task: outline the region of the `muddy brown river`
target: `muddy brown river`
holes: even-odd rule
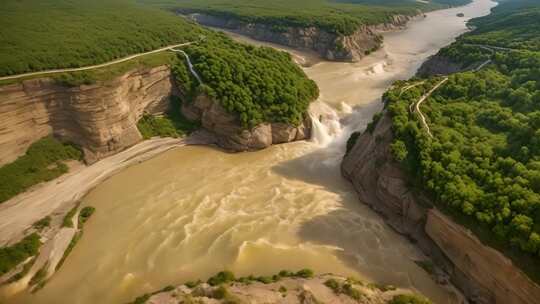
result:
[[[83,237],[58,273],[38,293],[11,295],[4,303],[23,303],[116,304],[129,302],[137,296],[166,286],[200,278],[204,279],[220,270],[227,269],[239,275],[271,275],[282,269],[310,268],[320,273],[329,272],[402,287],[423,293],[439,304],[456,303],[458,297],[450,290],[436,284],[413,260],[426,259],[417,248],[388,227],[378,215],[359,202],[352,188],[340,175],[339,166],[344,150],[344,144],[351,131],[363,129],[374,113],[382,109],[380,97],[394,80],[410,78],[425,59],[466,31],[465,23],[469,18],[485,15],[496,4],[488,0],[477,0],[468,6],[429,13],[426,18],[412,22],[406,30],[386,33],[384,48],[358,63],[321,62],[304,70],[318,84],[322,95],[309,111],[315,117],[323,117],[322,122],[315,124],[313,141],[278,145],[260,152],[231,154],[209,147],[184,147],[167,152],[153,159],[127,169],[109,179],[86,196],[83,204],[95,206],[96,212],[86,225]],[[465,18],[456,17],[458,12],[464,12]]]

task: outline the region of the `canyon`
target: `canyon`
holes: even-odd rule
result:
[[[276,30],[271,24],[255,23],[248,23],[232,18],[228,18],[196,13],[188,14],[187,17],[203,25],[227,30],[261,41],[269,42],[299,50],[306,50],[313,51],[326,60],[355,62],[381,47],[382,43],[382,38],[381,33],[394,30],[403,29],[410,20],[423,16],[422,12],[418,11],[416,17],[412,17],[403,15],[394,15],[391,22],[375,25],[361,25],[352,35],[343,35],[329,32],[317,27],[298,27],[290,26],[280,30]]]
[[[152,292],[166,285],[208,276],[222,269],[230,269],[242,275],[275,273],[278,269],[312,268],[319,273],[332,272],[395,285],[405,290],[421,292],[437,303],[461,303],[463,299],[442,272],[434,279],[414,263],[432,259],[451,275],[451,281],[471,299],[481,303],[513,303],[514,298],[528,301],[538,296],[536,287],[503,257],[484,246],[464,229],[434,210],[429,210],[407,191],[405,177],[387,158],[385,145],[389,139],[388,117],[382,118],[374,133],[383,135],[383,143],[377,143],[374,136],[363,135],[341,165],[345,177],[352,180],[354,188],[341,178],[340,165],[346,140],[351,132],[363,129],[373,114],[381,110],[380,95],[394,80],[412,77],[424,60],[466,30],[462,18],[456,17],[456,9],[428,13],[426,18],[411,22],[407,30],[385,33],[385,46],[357,63],[322,62],[304,70],[318,83],[322,93],[320,99],[312,104],[311,115],[299,128],[267,123],[259,127],[254,135],[238,133],[220,107],[202,95],[183,109],[184,115],[202,121],[204,127],[222,138],[217,143],[231,150],[253,150],[277,143],[312,137],[310,142],[300,141],[251,153],[229,154],[209,147],[186,147],[172,150],[120,172],[103,183],[83,198],[83,205],[95,205],[97,212],[85,227],[85,235],[63,267],[39,293],[33,295],[24,293],[8,299],[14,303],[46,303],[59,300],[84,303],[115,303],[128,301],[145,292]],[[155,94],[150,83],[140,79],[138,83],[154,98],[140,100],[133,106],[139,114],[122,118],[119,130],[129,130],[143,112],[162,113],[168,94]],[[105,144],[114,137],[102,135],[95,136],[102,147],[95,152],[94,160],[124,148],[140,140],[140,133],[129,144]],[[467,16],[487,14],[493,2],[480,0],[458,11],[465,11]],[[182,91],[170,84],[170,72],[156,67],[156,84],[169,92]],[[409,235],[417,241],[412,244],[388,227],[380,217],[366,206],[358,204],[357,192],[363,202],[386,215],[386,222],[399,233]],[[40,129],[55,131],[47,116]],[[35,127],[34,119],[25,118],[25,125]],[[14,85],[11,89],[19,94],[25,88]],[[491,276],[484,281],[480,275],[486,270]],[[522,283],[523,289],[514,288],[513,281]],[[14,149],[5,159],[13,158],[18,152]],[[505,267],[494,274],[493,265]],[[74,128],[62,125],[58,130]],[[75,131],[57,131],[62,135]],[[356,55],[343,55],[350,60]],[[417,40],[422,35],[430,39]],[[478,262],[478,268],[470,266]]]
[[[172,96],[182,97],[181,84],[176,84],[167,65],[150,68],[141,68],[133,70],[111,80],[100,83],[70,87],[60,84],[51,78],[38,78],[0,87],[0,165],[13,161],[24,153],[31,144],[41,138],[52,134],[61,140],[74,143],[83,149],[86,164],[90,164],[119,152],[142,141],[142,137],[137,127],[137,123],[143,114],[160,115],[168,110]],[[250,130],[242,128],[237,117],[227,112],[219,103],[204,94],[200,94],[193,103],[184,103],[182,110],[187,117],[201,122],[203,127],[215,134],[214,143],[228,150],[241,151],[265,148],[274,144],[309,138],[310,125],[309,118],[299,126],[291,126],[281,123],[264,123]]]

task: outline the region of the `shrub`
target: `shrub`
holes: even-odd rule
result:
[[[181,100],[176,97],[172,97],[169,110],[163,117],[159,117],[147,114],[144,114],[137,124],[139,130],[144,139],[148,139],[152,137],[172,137],[174,138],[186,135],[199,128],[199,123],[189,121],[188,119],[184,117],[181,111]]]
[[[211,286],[215,286],[230,282],[235,281],[235,277],[233,273],[229,271],[221,271],[214,276],[208,279],[207,283],[211,285]]]
[[[361,134],[360,132],[353,132],[350,136],[348,140],[347,139],[346,148],[346,155],[351,151],[356,143],[356,142]]]
[[[50,226],[51,218],[50,216],[47,216],[39,220],[32,225],[36,230],[40,231],[44,229],[45,228]]]
[[[81,227],[90,217],[95,211],[95,208],[91,206],[86,206],[82,208],[79,214],[79,221]]]
[[[372,121],[366,126],[366,131],[372,134],[375,129],[376,126],[378,122],[382,117],[382,113],[380,112],[378,113],[377,113],[372,117]]]
[[[333,290],[334,293],[339,294],[341,291],[341,285],[337,280],[333,279],[327,279],[329,280],[325,281],[324,285]]]
[[[294,276],[294,272],[287,270],[282,270],[279,272],[279,276],[284,277],[292,277]]]
[[[201,279],[196,281],[189,281],[184,284],[189,288],[194,288],[202,283]]]
[[[331,289],[336,295],[343,294],[344,294],[356,300],[360,300],[362,296],[362,292],[352,286],[350,283],[346,282],[341,282],[335,279],[327,279],[329,280],[325,281],[324,285]]]
[[[75,215],[81,203],[82,202],[77,202],[73,208],[65,215],[63,219],[62,226],[63,227],[73,228],[74,227],[73,218]]]
[[[24,238],[16,244],[6,247],[0,248],[0,275],[4,274],[8,272],[31,256],[35,256],[38,252],[41,245],[40,236],[36,233],[32,233]]]
[[[395,160],[399,162],[401,162],[405,160],[408,154],[407,148],[404,142],[400,140],[396,140],[390,145],[392,155]]]
[[[432,274],[434,273],[434,269],[435,267],[432,261],[426,260],[424,261],[415,261],[416,264],[427,272],[427,273]]]
[[[360,300],[361,296],[362,298],[362,293],[351,285],[347,283],[342,286],[342,293],[347,295],[352,298],[356,300]]]
[[[0,203],[5,201],[18,194],[23,192],[32,186],[41,182],[49,181],[67,172],[69,168],[62,162],[71,159],[79,160],[82,156],[82,152],[78,148],[71,144],[64,144],[52,137],[45,137],[33,143],[28,149],[25,154],[13,162],[0,167]]]
[[[133,303],[134,304],[143,304],[145,303],[150,299],[151,295],[149,294],[144,294],[144,295],[137,297]]]
[[[45,279],[47,275],[47,272],[48,264],[45,264],[43,267],[38,270],[30,280],[28,284],[29,286],[38,285],[44,282]]]
[[[313,277],[314,273],[311,269],[303,269],[299,271],[294,275],[297,277],[305,278],[309,278]]]
[[[393,297],[388,303],[389,304],[433,304],[429,300],[424,298],[417,295],[409,294],[401,294],[403,295],[398,295]]]

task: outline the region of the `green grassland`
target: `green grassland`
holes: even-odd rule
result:
[[[450,76],[448,82],[436,91],[422,106],[422,111],[426,116],[434,138],[429,137],[419,121],[418,115],[409,113],[409,105],[417,100],[437,82],[438,78],[432,77],[422,85],[411,89],[402,94],[400,85],[386,93],[387,107],[392,117],[395,140],[391,147],[394,159],[403,165],[413,178],[415,186],[431,195],[437,206],[477,233],[483,241],[506,253],[534,279],[540,282],[540,82],[540,51],[531,51],[525,46],[523,50],[498,52],[490,56],[493,63],[480,71],[458,73]],[[519,6],[516,2],[502,2],[491,16],[474,20],[479,28],[442,52],[452,51],[455,59],[461,59],[462,41],[490,41],[494,37],[512,37],[504,40],[505,45],[517,46],[528,45],[540,35],[540,19],[529,20],[526,27],[527,35],[510,35],[500,23],[537,12],[540,4]],[[508,31],[514,33],[515,28],[510,24]],[[531,42],[526,37],[533,37]],[[535,29],[534,35],[530,34]]]
[[[392,16],[397,14],[414,15],[420,10],[425,11],[446,7],[450,5],[462,5],[471,1],[467,0],[437,0],[427,3],[410,0],[384,0],[380,1],[368,0],[333,1],[327,0],[275,0],[271,1],[263,0],[138,0],[142,3],[154,5],[171,10],[178,10],[184,12],[199,12],[219,16],[236,18],[248,22],[272,24],[277,31],[286,26],[316,26],[331,32],[347,35],[353,33],[360,25],[384,23],[390,21]]]

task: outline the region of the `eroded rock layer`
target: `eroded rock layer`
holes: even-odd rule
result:
[[[228,150],[235,151],[241,151],[263,149],[273,144],[277,144],[306,139],[310,137],[311,122],[307,119],[298,127],[283,123],[263,123],[258,125],[251,129],[243,129],[238,118],[238,117],[227,112],[219,103],[212,100],[207,95],[200,95],[192,102],[183,104],[182,111],[184,115],[191,120],[200,121],[203,127],[216,135],[216,144]]]
[[[360,200],[382,214],[390,225],[398,231],[416,241],[420,248],[433,258],[450,276],[453,283],[463,291],[467,297],[475,303],[490,304],[518,304],[537,303],[540,298],[540,287],[531,280],[506,257],[492,248],[484,245],[469,231],[435,209],[431,207],[433,205],[428,199],[410,191],[406,174],[392,158],[390,151],[390,145],[392,141],[391,117],[385,112],[372,134],[366,132],[360,136],[351,151],[343,158],[342,171],[344,177],[351,181],[359,196]]]
[[[169,103],[169,98],[174,92],[174,86],[169,68],[165,66],[148,69],[136,70],[102,84],[68,87],[60,85],[51,79],[42,79],[28,80],[18,84],[0,86],[0,165],[11,162],[24,153],[31,143],[45,136],[52,134],[63,140],[72,142],[80,146],[84,151],[86,161],[90,163],[124,149],[142,140],[136,124],[143,112],[155,113],[164,111]]]
[[[92,163],[102,158],[116,153],[141,141],[142,137],[137,127],[137,123],[143,113],[156,114],[165,112],[170,104],[170,97],[176,95],[181,96],[181,84],[176,85],[167,66],[135,70],[109,81],[93,85],[84,85],[73,87],[62,86],[52,79],[39,79],[24,81],[19,84],[0,86],[0,165],[8,163],[23,155],[29,146],[38,139],[52,134],[62,140],[77,144],[83,149],[86,162]],[[263,123],[249,130],[243,129],[236,115],[226,112],[218,101],[212,100],[205,95],[200,95],[191,103],[184,102],[183,112],[190,119],[200,121],[203,127],[214,134],[214,143],[230,151],[241,151],[262,149],[271,145],[310,138],[311,123],[308,118],[299,127],[281,123]]]
[[[315,51],[323,58],[328,60],[345,61],[357,61],[370,52],[380,47],[382,43],[382,38],[378,33],[399,28],[404,27],[411,17],[402,15],[393,16],[391,22],[372,26],[360,26],[354,34],[346,36],[331,33],[316,27],[288,27],[278,30],[271,25],[256,23],[248,23],[235,19],[219,17],[203,14],[190,14],[189,17],[204,25],[213,27],[224,28],[249,37],[262,41],[270,42],[302,50],[302,49]]]

